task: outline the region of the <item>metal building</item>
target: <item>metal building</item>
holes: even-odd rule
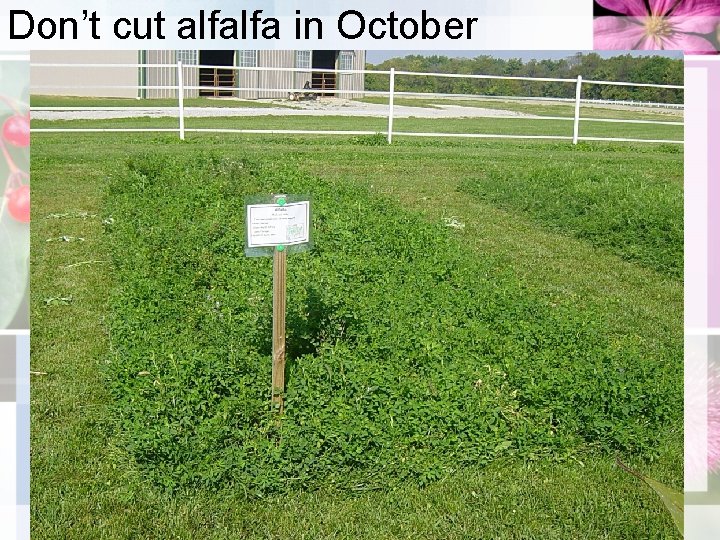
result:
[[[246,99],[287,98],[289,91],[302,89],[307,84],[321,95],[349,98],[361,97],[364,89],[364,75],[342,71],[365,69],[365,51],[307,50],[146,50],[142,51],[32,51],[31,63],[56,64],[164,64],[168,66],[135,68],[34,67],[31,72],[32,90],[34,94],[86,96],[159,98],[176,96],[177,76],[177,61],[183,63],[183,83],[185,87],[200,87],[184,91],[186,97],[208,96],[219,97],[234,97]],[[286,72],[269,69],[257,70],[237,70],[230,67],[251,68],[295,68],[303,71]],[[135,85],[152,87],[138,90]]]
[[[31,59],[30,78],[30,92],[37,95],[138,98],[139,70],[136,65],[139,59],[138,51],[115,50],[111,51],[82,50],[74,51],[52,50],[33,50],[30,54]],[[86,64],[117,65],[114,67],[101,67],[87,68]]]

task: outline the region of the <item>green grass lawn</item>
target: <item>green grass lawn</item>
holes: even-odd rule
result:
[[[519,118],[490,118],[434,119],[410,117],[394,119],[394,132],[427,133],[553,136],[571,139],[573,134],[573,122],[560,120],[530,120]],[[351,131],[386,132],[388,119],[375,117],[351,117],[339,116],[260,116],[229,118],[185,118],[186,129],[225,129]],[[683,141],[683,126],[596,123],[589,122],[581,124],[580,137],[633,138],[655,140]],[[147,129],[151,128],[178,129],[178,119],[170,117],[157,118],[130,118],[107,120],[85,120],[59,121],[32,120],[32,128],[68,129],[79,128],[122,128]]]
[[[526,102],[496,99],[455,99],[408,97],[396,97],[394,101],[396,105],[415,107],[436,108],[443,106],[452,106],[475,107],[504,110],[534,115],[570,118],[574,118],[574,104],[567,102]],[[178,99],[170,98],[137,99],[131,98],[98,98],[63,96],[31,95],[30,102],[31,107],[96,107],[100,109],[104,107],[177,107]],[[674,109],[652,111],[596,105],[583,104],[581,110],[581,118],[599,118],[633,120],[646,120],[670,122],[682,122],[683,111]],[[183,103],[188,107],[240,108],[261,108],[265,107],[284,108],[295,108],[294,104],[290,102],[283,103],[253,100],[201,97],[203,98],[186,98]],[[369,96],[354,100],[360,102],[388,105],[388,98],[381,96]]]
[[[492,99],[455,99],[411,97],[395,97],[394,104],[404,106],[437,108],[441,106],[453,106],[476,107],[511,111],[542,116],[548,116],[574,118],[574,102],[525,102],[512,100]],[[671,122],[682,122],[683,114],[683,109],[660,109],[656,111],[634,110],[628,107],[588,104],[582,103],[581,108],[580,118],[599,118],[633,120],[647,120]],[[364,103],[388,104],[389,98],[381,96],[368,96],[356,100]]]
[[[459,187],[462,191],[496,206],[526,213],[545,226],[588,240],[593,245],[604,247],[621,257],[638,262],[673,277],[682,278],[683,268],[683,223],[676,218],[682,213],[683,199],[677,184],[682,180],[680,167],[668,168],[666,176],[660,177],[648,173],[643,158],[631,164],[627,160],[605,159],[593,156],[591,152],[587,158],[564,161],[551,154],[545,162],[523,171],[519,170],[511,173],[501,164],[484,167],[471,177],[466,178]],[[676,154],[664,161],[671,163]]]
[[[606,169],[620,183],[627,176],[627,200],[642,211],[643,183],[664,184],[671,196],[657,202],[669,214],[657,217],[670,225],[683,219],[674,202],[682,193],[682,153],[675,146],[591,144],[575,148],[565,143],[399,139],[393,146],[378,145],[374,137],[294,137],[190,134],[184,144],[172,135],[134,134],[36,134],[33,138],[33,209],[31,263],[32,369],[49,373],[32,379],[32,535],[38,538],[473,538],[678,538],[657,496],[615,466],[612,452],[582,447],[564,461],[557,456],[501,457],[487,466],[464,465],[422,488],[411,480],[373,491],[353,491],[325,486],[257,499],[245,497],[242,488],[182,489],[170,495],[152,481],[116,428],[117,403],[106,380],[108,363],[116,353],[108,294],[125,274],[109,261],[122,255],[119,243],[110,248],[101,222],[113,197],[108,178],[115,176],[127,160],[150,153],[170,160],[208,151],[239,161],[248,160],[316,176],[326,192],[347,185],[370,190],[437,228],[448,218],[464,225],[463,229],[448,229],[449,239],[493,276],[492,269],[516,290],[542,305],[575,311],[599,329],[610,348],[634,350],[640,366],[656,371],[659,385],[677,385],[676,403],[682,401],[682,278],[574,234],[561,213],[538,214],[516,197],[503,200],[477,194],[462,186],[488,171],[505,170],[507,178],[530,187],[537,173],[547,176],[546,163],[556,161],[576,170]],[[622,453],[624,458],[644,472],[679,489],[682,482],[682,412],[673,408],[664,412],[676,421],[656,425],[657,443],[644,451]],[[166,192],[136,192],[138,211],[174,197],[169,183]],[[70,305],[45,306],[45,298],[72,295]],[[86,238],[83,243],[44,242],[62,234]],[[567,189],[566,195],[578,198],[579,177]],[[132,212],[132,197],[123,202],[124,213]],[[203,197],[213,194],[210,181]]]

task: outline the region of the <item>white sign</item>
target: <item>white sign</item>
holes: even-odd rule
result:
[[[247,218],[248,244],[249,248],[300,244],[309,242],[310,206],[309,201],[289,203],[283,205],[273,204],[259,204],[247,206]]]
[[[181,0],[150,2],[146,0],[102,1],[89,2],[78,0],[4,0],[0,17],[0,50],[90,50],[185,49],[190,45],[195,49],[227,49],[229,40],[240,41],[249,49],[399,50],[479,50],[593,50],[593,3],[574,0],[515,0],[511,2],[495,2],[471,0],[452,0],[441,2],[426,0],[366,0],[359,2],[328,0],[258,0],[254,2]],[[612,5],[633,6],[642,2],[616,2]],[[91,68],[88,73],[99,73]]]

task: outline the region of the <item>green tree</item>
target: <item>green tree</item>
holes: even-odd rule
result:
[[[596,80],[679,85],[683,85],[683,60],[659,56],[636,57],[626,54],[603,59],[597,52],[586,53],[577,53],[560,60],[543,59],[524,62],[520,58],[501,59],[486,55],[480,55],[474,58],[452,58],[442,55],[421,56],[415,55],[389,59],[377,65],[368,64],[369,69],[388,70],[392,67],[398,70],[426,73],[476,74],[544,78],[573,79],[580,75],[587,80]],[[409,76],[397,76],[396,81],[396,91],[412,92],[573,98],[575,94],[575,86],[570,82],[543,82],[489,79],[473,79]],[[648,101],[667,103],[683,103],[683,91],[679,89],[669,89],[631,86],[615,87],[607,85],[588,84],[583,87],[583,97],[587,99],[602,99]],[[366,79],[366,90],[387,91],[389,83],[388,75],[367,74]]]

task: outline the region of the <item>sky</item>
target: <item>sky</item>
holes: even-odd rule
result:
[[[682,52],[676,51],[479,51],[475,50],[461,51],[453,50],[447,51],[429,50],[425,51],[416,50],[380,51],[366,50],[366,62],[373,64],[377,64],[391,58],[403,57],[409,55],[418,55],[429,56],[434,55],[451,57],[461,57],[472,58],[483,55],[487,55],[502,59],[519,58],[525,62],[534,59],[538,60],[547,59],[556,60],[566,58],[578,52],[586,53],[595,52],[605,58],[626,54],[637,56],[660,55],[675,58],[682,58]]]

